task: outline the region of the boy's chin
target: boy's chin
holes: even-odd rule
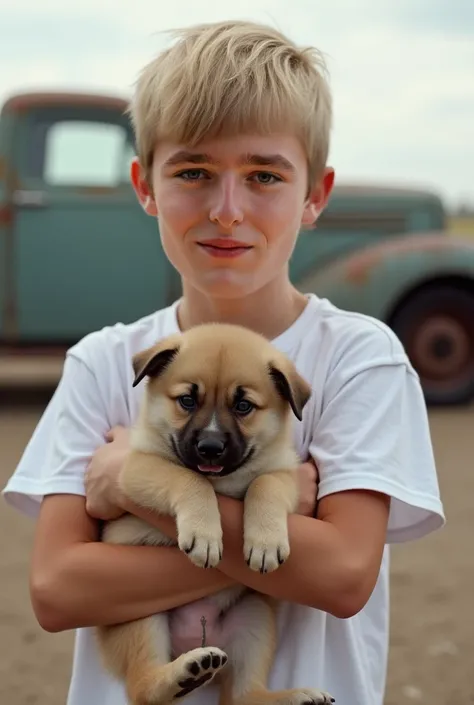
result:
[[[220,271],[211,273],[207,276],[192,281],[188,281],[192,288],[198,290],[202,293],[215,298],[229,299],[242,298],[251,294],[263,287],[267,283],[263,277],[245,275],[241,273]]]

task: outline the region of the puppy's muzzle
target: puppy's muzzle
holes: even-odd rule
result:
[[[171,437],[171,443],[175,454],[183,465],[188,468],[206,475],[219,476],[224,476],[236,471],[253,455],[253,448],[249,448],[241,435],[234,436],[229,432],[223,429],[212,429],[202,428],[200,429],[185,429],[184,433],[177,437]]]

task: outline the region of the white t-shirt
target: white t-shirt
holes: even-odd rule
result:
[[[280,642],[269,683],[271,690],[309,686],[331,692],[338,705],[382,705],[387,665],[389,608],[388,583],[389,575],[388,544],[417,539],[442,526],[444,522],[424,400],[419,381],[395,335],[382,323],[363,315],[341,311],[328,302],[311,294],[305,310],[290,328],[273,341],[274,345],[293,359],[300,373],[311,383],[313,392],[301,422],[295,421],[294,439],[302,460],[314,456],[320,471],[319,497],[354,488],[380,491],[392,496],[386,547],[378,581],[367,606],[351,619],[338,619],[317,609],[282,602],[279,615]],[[131,359],[134,353],[179,330],[175,304],[129,325],[118,324],[89,335],[68,351],[62,380],[36,429],[17,468],[3,492],[9,503],[35,518],[43,495],[51,493],[85,494],[83,480],[88,461],[110,427],[117,424],[129,426],[136,417],[144,385],[132,389],[133,374]],[[67,705],[126,705],[124,689],[101,668],[92,628],[77,629],[72,676]],[[217,705],[218,697],[212,684],[186,697],[188,705]]]

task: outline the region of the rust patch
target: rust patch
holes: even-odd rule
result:
[[[345,270],[345,279],[352,284],[361,286],[367,283],[374,267],[384,260],[398,254],[404,255],[414,252],[431,252],[451,250],[462,248],[474,251],[474,245],[468,241],[450,236],[445,232],[441,231],[421,235],[397,237],[361,251],[350,257]]]
[[[100,107],[123,112],[127,109],[128,105],[127,100],[117,97],[97,94],[64,92],[33,92],[31,93],[21,93],[13,96],[6,100],[3,107],[3,112],[23,112],[35,107],[77,106]]]
[[[13,210],[9,204],[8,205],[0,206],[0,227],[7,227],[12,225],[13,221]]]
[[[6,158],[0,156],[0,180],[5,181],[7,192],[10,192],[19,188],[20,188],[20,182],[17,173],[10,167],[8,162]]]
[[[345,275],[345,279],[352,284],[358,286],[362,286],[367,283],[368,278],[369,279],[371,270],[383,259],[383,253],[378,250],[371,248],[366,251],[358,253],[350,259],[347,265]]]

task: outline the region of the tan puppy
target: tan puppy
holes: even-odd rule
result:
[[[136,504],[176,517],[179,546],[198,567],[215,567],[222,557],[222,532],[216,492],[244,500],[244,555],[252,570],[266,572],[276,570],[290,555],[286,516],[295,510],[299,498],[295,472],[300,461],[292,445],[292,413],[300,419],[311,390],[290,361],[261,336],[236,326],[210,323],[171,337],[134,356],[135,387],[145,376],[149,378],[140,414],[132,435],[132,449],[119,481],[124,492]],[[276,607],[272,599],[239,586],[197,602],[135,622],[98,629],[99,644],[107,668],[125,682],[129,698],[134,705],[164,705],[193,691],[219,675],[222,705],[259,705],[266,703],[293,705],[334,702],[328,694],[309,689],[268,692],[267,681],[276,646]],[[101,539],[110,543],[163,545],[172,543],[161,532],[133,516],[127,515],[106,525]],[[202,616],[214,624],[214,632],[220,634],[219,643],[202,647]]]

